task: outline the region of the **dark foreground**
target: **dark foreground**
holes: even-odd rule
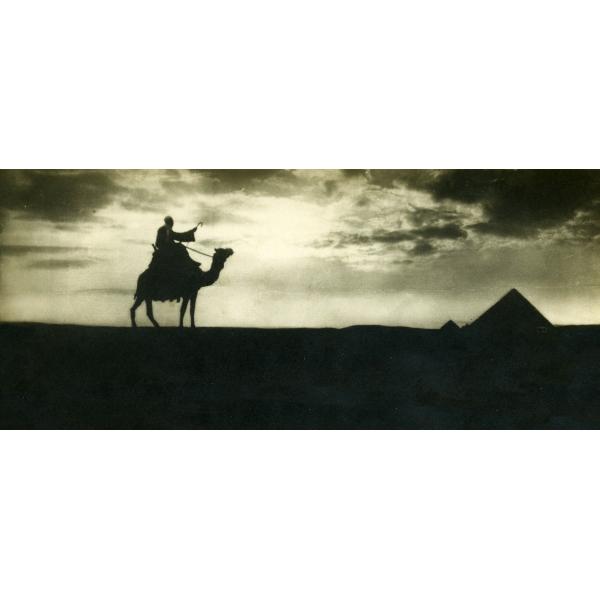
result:
[[[477,339],[463,331],[447,334],[437,331],[400,328],[357,327],[340,330],[179,329],[131,329],[23,324],[0,324],[0,428],[462,428],[597,428],[600,424],[600,327],[565,327],[529,338]]]

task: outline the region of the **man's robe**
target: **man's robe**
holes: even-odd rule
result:
[[[194,229],[185,232],[179,233],[169,229],[165,224],[158,229],[155,245],[160,250],[171,250],[173,247],[176,241],[183,242],[191,242],[195,241]]]
[[[153,288],[152,295],[156,300],[179,300],[189,285],[189,278],[197,273],[199,264],[192,259],[184,246],[175,242],[190,242],[195,241],[194,229],[180,233],[172,230],[165,226],[158,228],[155,244],[156,248],[149,266],[149,270],[152,275],[151,284]]]
[[[182,271],[188,270],[193,267],[195,270],[199,263],[192,260],[184,246],[175,242],[190,242],[195,241],[194,229],[181,233],[170,230],[167,226],[163,226],[158,229],[155,245],[157,249],[153,256],[150,268],[157,272],[165,276],[176,275]]]

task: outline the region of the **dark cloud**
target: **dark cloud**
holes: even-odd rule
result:
[[[131,288],[126,288],[111,287],[107,288],[92,288],[75,290],[73,293],[80,294],[101,294],[112,295],[127,296],[131,297],[133,293]]]
[[[343,248],[351,246],[365,246],[377,244],[392,246],[407,242],[415,242],[412,253],[416,255],[425,255],[435,250],[428,240],[457,240],[466,238],[468,233],[457,224],[449,223],[441,226],[430,226],[409,230],[393,230],[377,229],[370,232],[353,233],[347,232],[333,232],[328,239],[319,243],[316,247],[326,247]]]
[[[579,220],[569,225],[568,230],[575,239],[590,240],[597,239],[600,235],[600,222],[591,222],[583,220]]]
[[[361,208],[369,206],[372,202],[371,198],[366,194],[362,194],[356,198],[354,202],[355,206],[359,208]]]
[[[331,232],[327,239],[317,242],[314,246],[319,248],[326,247],[331,247],[340,248],[357,245],[359,246],[373,244],[372,236],[367,234],[342,232]]]
[[[95,263],[95,260],[87,259],[39,259],[41,260],[30,261],[27,265],[28,268],[43,269],[48,269],[52,270],[56,269],[73,268],[82,268]]]
[[[31,254],[50,254],[77,251],[85,251],[86,248],[74,246],[35,245],[0,245],[0,256],[21,256]]]
[[[472,224],[468,228],[481,234],[501,237],[526,238],[536,235],[539,231],[538,228],[527,223],[513,222],[502,222],[489,221]]]
[[[78,223],[55,222],[53,225],[54,229],[59,231],[76,232],[80,232],[85,231],[85,225]]]
[[[51,221],[76,221],[90,219],[97,210],[111,203],[115,195],[125,190],[114,181],[110,171],[81,170],[77,171],[51,170],[2,170],[0,174],[0,208],[17,211],[22,219],[45,219]]]
[[[263,181],[276,175],[287,172],[286,170],[276,169],[218,169],[214,170],[205,170],[195,171],[219,181],[221,184],[229,186],[235,189],[241,189],[249,184],[259,181]]]
[[[600,198],[600,170],[372,170],[364,173],[372,185],[387,188],[403,185],[416,190],[427,192],[438,201],[449,200],[465,204],[481,206],[485,220],[474,226],[475,231],[485,234],[518,237],[534,236],[542,230],[560,226],[572,219],[581,211],[588,211],[589,218],[599,219],[598,202]]]
[[[326,180],[323,185],[325,193],[327,196],[331,196],[333,194],[337,191],[337,182],[334,180]]]
[[[435,247],[427,241],[423,240],[418,240],[414,245],[409,251],[410,254],[414,256],[424,256],[429,255],[435,252]]]
[[[191,170],[187,171],[197,177],[193,180],[183,179],[180,172],[176,176],[169,174],[161,183],[167,190],[191,193],[212,193],[216,194],[240,191],[257,191],[283,181],[289,182],[295,179],[292,170],[274,169],[215,169],[211,170]]]
[[[437,239],[441,240],[446,239],[454,240],[467,237],[467,232],[455,223],[447,223],[449,224],[438,226],[427,226],[412,231],[422,238],[433,239]]]
[[[374,250],[379,246],[384,246],[386,250],[395,247],[415,257],[426,256],[438,251],[432,241],[443,240],[448,240],[452,241],[461,240],[467,237],[467,232],[456,223],[448,223],[443,225],[427,226],[410,230],[394,230],[376,229],[370,232],[353,233],[347,232],[334,232],[325,240],[317,244],[316,247],[323,248],[346,248],[354,246],[362,248],[372,246]],[[406,246],[408,242],[413,242],[412,246]]]
[[[442,171],[437,171],[422,169],[406,169],[404,170],[368,170],[364,172],[367,181],[373,185],[384,188],[393,188],[401,185],[405,185],[417,190],[430,191],[431,186]]]
[[[396,243],[414,240],[415,236],[413,232],[400,230],[394,231],[380,230],[375,231],[371,236],[371,241],[389,244],[396,244]]]
[[[354,177],[365,177],[367,172],[363,169],[341,169],[340,172],[345,176],[349,178]]]
[[[444,208],[443,206],[432,208],[411,206],[411,210],[407,213],[406,217],[409,222],[416,227],[421,227],[427,225],[436,225],[449,222],[455,222],[461,219],[461,214],[456,210]]]
[[[371,245],[377,243],[393,245],[402,242],[412,241],[416,238],[413,233],[406,231],[400,231],[379,229],[374,231],[366,233],[332,232],[329,238],[317,244],[317,247],[333,247],[340,248],[352,246],[360,246]]]
[[[362,177],[368,184],[367,190],[356,201],[357,208],[367,206],[372,200],[369,192],[376,188],[392,188],[403,186],[427,193],[441,203],[447,201],[480,207],[484,218],[471,229],[481,234],[508,237],[532,237],[543,230],[558,227],[582,215],[586,223],[600,223],[600,170],[403,170],[341,170],[346,177]],[[0,170],[0,208],[16,211],[21,218],[50,220],[60,227],[73,228],[75,223],[93,218],[96,211],[118,199],[124,207],[132,209],[155,208],[166,201],[162,194],[135,186],[124,187],[118,171],[83,170]],[[249,193],[262,192],[285,195],[295,190],[298,179],[293,171],[277,169],[211,169],[213,170],[163,171],[161,182],[164,189],[169,191],[215,193],[245,191]],[[411,208],[406,217],[415,228],[439,227],[448,222],[461,223],[459,212],[442,204],[439,208]],[[335,179],[325,179],[321,184],[325,196],[334,194],[338,189]],[[222,220],[222,211],[213,210],[206,220]],[[580,227],[576,235],[585,236],[586,227]],[[454,228],[457,238],[465,235]],[[212,209],[200,207],[209,213]],[[429,232],[435,237],[436,229]]]

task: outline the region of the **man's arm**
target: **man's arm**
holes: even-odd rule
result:
[[[172,231],[172,239],[177,241],[184,242],[191,242],[195,241],[195,235],[196,228],[188,231],[179,233],[179,232]]]

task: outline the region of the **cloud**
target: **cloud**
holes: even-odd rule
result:
[[[263,191],[277,184],[294,182],[295,176],[291,170],[275,169],[214,169],[212,170],[192,170],[177,172],[167,172],[161,183],[166,190],[188,193],[202,193],[217,194],[243,191],[250,192]]]
[[[0,171],[0,208],[15,211],[20,219],[52,221],[59,228],[72,231],[80,223],[97,219],[96,212],[114,202],[128,210],[167,210],[166,203],[188,200],[190,194],[214,195],[215,199],[197,198],[193,207],[209,223],[247,224],[251,222],[251,212],[246,209],[251,196],[261,194],[278,197],[300,196],[308,202],[333,203],[347,196],[354,212],[346,217],[357,220],[362,211],[380,219],[397,213],[398,219],[413,227],[411,235],[428,239],[465,239],[469,230],[481,236],[533,239],[541,232],[569,225],[562,233],[581,241],[595,237],[593,224],[600,224],[600,170],[383,170],[299,171],[276,169],[210,169],[173,171],[31,170]],[[225,193],[232,194],[225,205],[217,205],[217,197]],[[398,227],[398,222],[379,223],[379,227]],[[377,211],[383,201],[387,201],[386,214]],[[432,206],[418,198],[418,194],[423,194]],[[417,192],[417,200],[413,202],[410,192]],[[392,204],[397,194],[397,208]],[[476,219],[465,217],[470,212]],[[385,192],[387,199],[379,198]]]
[[[367,172],[363,169],[341,169],[340,171],[345,177],[349,178],[358,177],[362,177],[364,178]]]
[[[278,185],[285,180],[290,186],[293,176],[290,171],[274,170],[222,170],[200,171],[122,170],[0,170],[0,212],[10,210],[17,219],[49,221],[60,231],[78,231],[77,227],[86,222],[101,222],[97,212],[113,203],[129,211],[153,212],[160,210],[168,212],[173,202],[177,203],[178,197],[194,193],[214,195],[237,191],[248,193],[258,191],[263,187]],[[236,214],[235,209],[243,204],[243,198],[229,198],[226,206],[217,207],[199,198],[194,200],[194,210],[208,222],[246,223],[250,221]],[[119,227],[116,223],[104,222],[102,227]]]
[[[534,234],[537,234],[538,229],[527,223],[513,222],[498,222],[492,220],[484,222],[480,222],[469,225],[468,228],[480,234],[501,237],[524,238],[535,237]]]
[[[53,226],[55,230],[67,232],[75,232],[80,233],[86,230],[86,226],[80,223],[55,222]],[[105,226],[111,227],[115,227],[117,224],[112,224],[106,225]]]
[[[30,254],[43,253],[41,254],[57,253],[73,251],[84,251],[86,248],[75,246],[64,246],[42,245],[0,245],[0,256],[20,256]]]
[[[484,219],[472,228],[479,233],[507,237],[533,237],[543,230],[562,226],[573,218],[581,211],[587,211],[588,217],[600,221],[600,170],[371,170],[364,173],[370,184],[382,188],[391,188],[403,186],[428,193],[438,202],[451,201],[467,205],[477,205],[481,207]]]
[[[78,294],[101,294],[123,296],[127,296],[132,297],[133,293],[132,288],[114,287],[109,287],[105,288],[91,288],[74,290],[73,293]]]
[[[82,268],[95,263],[95,260],[87,259],[39,259],[41,260],[30,261],[27,265],[28,268],[41,269],[50,269],[48,270],[71,268]]]
[[[407,220],[414,226],[419,227],[426,225],[437,225],[449,222],[456,222],[465,216],[455,209],[449,209],[442,206],[437,206],[433,208],[425,207],[417,207],[411,205],[410,210],[406,215]]]
[[[582,220],[578,220],[569,225],[568,230],[574,238],[588,241],[596,239],[600,236],[600,222],[593,222]]]
[[[199,172],[217,182],[222,186],[231,190],[238,190],[268,179],[281,174],[288,173],[288,171],[279,169],[260,169],[256,170],[242,169],[219,169],[215,170],[203,170]]]
[[[395,230],[384,230],[380,229],[373,232],[371,236],[371,241],[389,244],[395,244],[402,242],[413,240],[415,238],[415,234],[411,231]]]
[[[431,254],[435,252],[435,247],[427,241],[423,240],[417,241],[409,252],[412,256],[425,256]]]
[[[16,211],[21,219],[43,219],[51,221],[74,221],[90,219],[98,209],[105,207],[113,201],[116,194],[122,192],[126,189],[116,183],[110,171],[80,170],[76,171],[54,170],[2,170],[0,174],[0,208]]]
[[[384,188],[393,188],[401,185],[405,185],[414,189],[429,191],[436,178],[443,171],[438,171],[422,169],[401,169],[397,170],[387,169],[385,170],[365,170],[364,175],[368,182],[372,185]]]
[[[327,239],[315,245],[319,248],[345,248],[351,246],[369,246],[382,245],[386,247],[397,246],[407,242],[415,242],[411,252],[415,255],[424,255],[432,252],[436,249],[430,244],[430,240],[460,240],[467,237],[467,232],[454,222],[445,225],[435,226],[428,226],[409,230],[401,229],[394,230],[376,229],[369,232],[354,233],[350,232],[332,232]]]
[[[393,245],[403,242],[415,240],[415,235],[411,232],[407,231],[378,229],[373,231],[361,233],[343,232],[332,232],[327,239],[321,242],[317,242],[316,247],[332,247],[341,248],[355,245],[358,246],[363,246],[376,244]]]
[[[326,196],[331,196],[336,192],[338,188],[338,183],[334,180],[326,180],[323,182],[323,186]]]
[[[442,239],[452,240],[461,239],[467,237],[467,232],[455,223],[448,223],[448,224],[437,226],[428,226],[413,230],[413,232],[422,238],[444,240]]]

